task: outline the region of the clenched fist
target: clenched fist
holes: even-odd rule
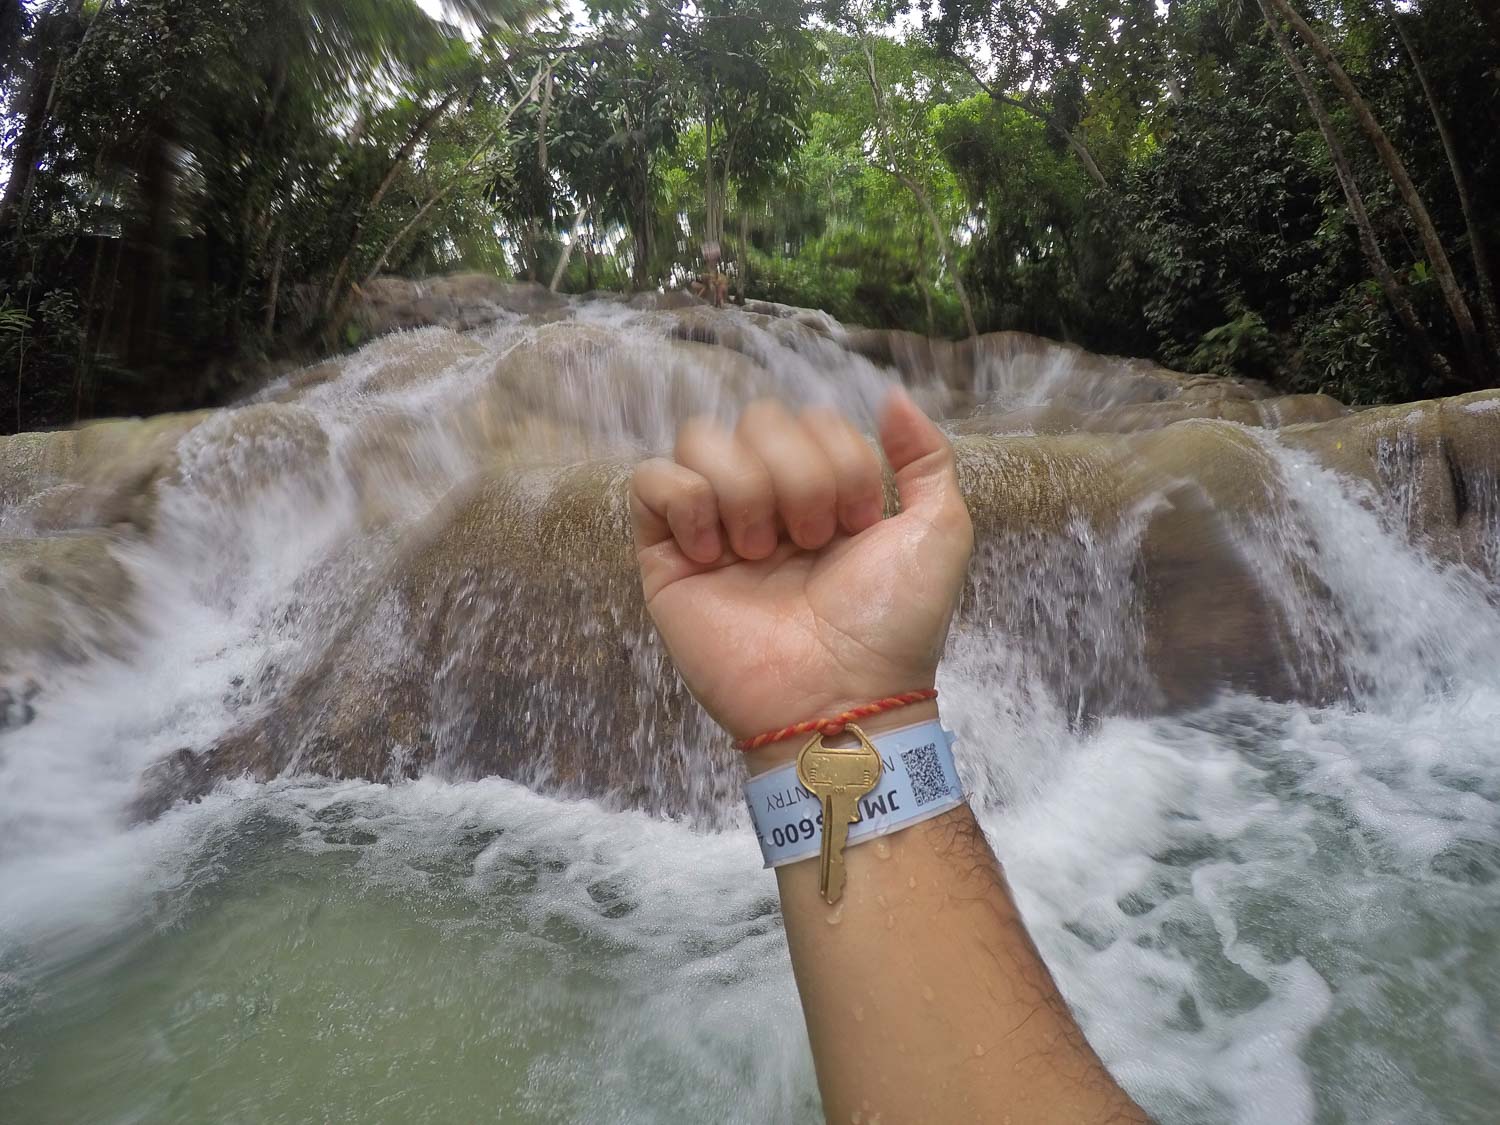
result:
[[[671,460],[656,457],[637,466],[630,489],[634,536],[647,606],[687,686],[709,713],[737,739],[834,713],[884,696],[931,687],[972,548],[972,523],[958,488],[952,448],[943,434],[903,391],[894,390],[881,409],[880,441],[895,478],[901,512],[884,518],[881,465],[875,451],[845,417],[830,408],[812,408],[796,416],[772,400],[750,404],[733,432],[708,419],[683,425]]]

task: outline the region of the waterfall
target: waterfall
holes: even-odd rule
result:
[[[868,426],[885,389],[900,378],[952,430],[980,544],[939,684],[964,775],[1038,943],[1104,1060],[1158,1119],[1177,1122],[1478,1121],[1500,1091],[1500,966],[1492,936],[1500,920],[1499,395],[1352,413],[1330,400],[1186,376],[1008,334],[956,345],[861,330],[774,305],[743,311],[562,300],[520,307],[469,282],[444,323],[386,335],[352,355],[285,374],[244,403],[218,411],[0,439],[0,1042],[0,1119],[33,1120],[433,1119],[696,1121],[816,1120],[818,1107],[773,895],[744,824],[734,755],[678,682],[639,605],[622,499],[629,468],[695,413],[733,414],[754,396],[839,405]]]

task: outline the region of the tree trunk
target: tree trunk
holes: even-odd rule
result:
[[[107,0],[85,28],[78,23],[84,0],[74,0],[65,11],[39,17],[32,37],[50,36],[54,23],[60,25],[56,41],[45,53],[46,57],[34,69],[23,100],[22,125],[12,152],[11,171],[4,194],[0,199],[0,236],[13,227],[18,237],[24,227],[37,169],[41,159],[46,129],[66,62],[71,60],[83,46],[96,23],[109,10]]]
[[[143,212],[131,241],[140,271],[127,348],[127,358],[132,365],[141,366],[151,360],[165,302],[165,284],[170,271],[173,236],[172,223],[175,207],[177,176],[172,143],[158,125],[138,149],[137,184]]]
[[[1028,101],[1010,96],[990,86],[966,59],[950,54],[955,59],[961,63],[973,79],[992,101],[1019,109],[1040,121],[1055,133],[1074,153],[1087,175],[1097,188],[1108,190],[1108,184],[1086,143],[1070,130],[1064,127],[1056,117]]]
[[[539,108],[537,131],[537,160],[539,170],[545,174],[548,164],[547,131],[553,91],[552,71],[549,65],[542,87],[542,97]]]
[[[642,162],[638,177],[633,178],[629,192],[627,220],[632,242],[631,287],[642,291],[648,287],[650,266],[654,253],[654,224],[649,167]]]
[[[1497,310],[1496,290],[1487,245],[1476,222],[1469,177],[1458,154],[1455,139],[1432,87],[1422,60],[1406,30],[1404,19],[1390,0],[1384,0],[1387,12],[1407,53],[1424,94],[1448,163],[1467,232],[1479,295],[1479,308],[1486,342],[1493,357],[1500,357],[1500,314]]]
[[[103,240],[95,236],[94,241],[94,250],[89,289],[82,307],[84,322],[80,334],[75,379],[73,424],[77,425],[81,420],[84,388],[91,374],[91,360],[96,357],[89,354],[90,345],[94,338],[93,318],[99,286],[103,253]]]
[[[1261,10],[1328,147],[1334,168],[1357,230],[1362,250],[1398,320],[1417,342],[1424,354],[1445,378],[1451,378],[1451,369],[1444,358],[1435,351],[1428,333],[1382,252],[1346,153],[1316,87],[1269,7],[1270,0],[1258,0]]]
[[[992,91],[988,91],[990,99],[1020,109],[1041,121],[1066,143],[1078,159],[1085,172],[1098,189],[1108,189],[1108,183],[1085,142],[1072,131],[1066,128],[1052,115],[1025,101]]]
[[[529,87],[507,111],[502,118],[471,153],[455,174],[452,180],[429,197],[410,220],[387,242],[363,280],[365,286],[374,281],[397,246],[413,231],[432,209],[460,184],[461,178],[489,152],[516,112],[537,93],[544,72],[540,67]],[[325,342],[331,345],[342,331],[350,313],[349,292],[339,294],[332,312],[325,317],[324,336]]]
[[[590,292],[597,288],[596,269],[595,229],[593,216],[591,212],[587,226],[588,233],[584,248],[585,256],[585,282],[586,290]]]
[[[713,155],[713,119],[711,114],[705,112],[705,222],[704,245],[717,242],[716,228],[717,194],[717,186]]]
[[[449,183],[429,197],[412,219],[389,240],[364,278],[366,286],[375,279],[393,251],[430,211],[458,185],[460,179],[486,154],[517,111],[536,94],[544,73],[543,69],[539,68],[529,87],[507,111],[499,122],[470,155]],[[324,340],[330,344],[336,339],[347,321],[350,309],[349,298],[351,294],[346,291],[335,292],[331,311],[325,312]]]
[[[927,195],[916,180],[902,172],[894,164],[890,167],[878,166],[893,176],[913,194],[927,218],[948,269],[952,273],[956,292],[963,311],[970,338],[978,335],[969,299],[952,253],[949,240]],[[873,51],[867,39],[862,44],[866,65],[866,71],[874,102],[877,138],[883,143],[888,143],[885,121],[883,89],[879,80]]]
[[[549,291],[556,293],[561,280],[564,275],[574,248],[579,238],[583,222],[587,213],[588,205],[584,204],[578,210],[573,223],[569,240],[560,256],[549,285]]]
[[[29,197],[32,181],[40,160],[50,91],[59,69],[59,53],[34,69],[21,102],[24,107],[14,149],[9,178],[3,195],[0,199],[0,235],[14,227],[19,235],[23,221],[22,200]]]
[[[348,275],[369,217],[379,205],[419,143],[463,91],[456,88],[420,116],[394,155],[386,172],[358,214],[345,249],[324,296],[324,316],[329,315],[342,296],[341,289]]]
[[[916,272],[916,283],[923,299],[926,318],[926,334],[930,337],[935,333],[934,320],[931,295],[922,265],[926,260],[925,238],[919,227],[917,232],[918,268]]]
[[[649,264],[654,251],[652,243],[652,223],[651,218],[645,207],[633,208],[630,223],[633,248],[632,258],[631,281],[632,287],[638,290],[644,290],[649,285]]]
[[[737,253],[738,257],[736,279],[736,287],[738,302],[742,307],[745,303],[749,266],[749,222],[748,211],[741,205],[740,210],[740,228]]]
[[[948,269],[952,276],[956,293],[960,302],[970,338],[978,335],[970,301],[958,270],[947,234],[943,230],[935,210],[926,194],[915,180],[898,171],[892,174],[913,193],[926,216],[939,246]]]
[[[279,296],[279,290],[284,256],[286,237],[286,228],[284,222],[276,237],[272,268],[268,286],[268,292],[262,328],[262,336],[268,340],[272,337],[275,326]]]
[[[1369,139],[1396,186],[1421,237],[1429,263],[1457,328],[1466,358],[1472,369],[1470,376],[1476,381],[1482,378],[1489,365],[1481,345],[1474,320],[1427,208],[1390,139],[1376,120],[1370,106],[1323,40],[1291,6],[1288,0],[1267,0],[1282,18],[1286,19],[1323,64]]]

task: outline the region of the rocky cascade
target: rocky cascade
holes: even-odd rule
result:
[[[1359,602],[1339,595],[1329,571],[1354,544],[1333,542],[1307,518],[1304,482],[1330,473],[1445,566],[1452,581],[1482,587],[1500,568],[1500,391],[1357,411],[1323,395],[1278,396],[1261,384],[1182,374],[1010,332],[958,342],[841,326],[819,312],[764,304],[716,311],[680,294],[563,299],[538,288],[467,276],[417,283],[383,279],[366,291],[362,325],[375,340],[356,353],[289,374],[235,408],[0,438],[0,741],[49,705],[49,684],[92,661],[129,661],[142,634],[184,626],[160,607],[185,603],[228,622],[257,653],[253,673],[223,683],[223,719],[202,745],[164,747],[142,783],[136,816],[207,789],[219,775],[315,772],[368,777],[506,775],[548,791],[589,794],[654,811],[713,817],[733,796],[732,753],[680,687],[644,618],[629,544],[623,492],[633,460],[665,447],[680,420],[702,411],[728,416],[754,396],[837,403],[867,421],[884,388],[899,378],[953,432],[979,542],[954,651],[975,635],[1004,635],[1016,663],[1072,720],[1197,708],[1225,690],[1313,702],[1426,687],[1467,640],[1437,627],[1398,639],[1411,650],[1398,684],[1364,655],[1396,640],[1370,636]]]

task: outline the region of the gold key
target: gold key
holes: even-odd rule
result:
[[[850,826],[858,817],[858,801],[876,787],[883,770],[882,759],[863,731],[851,724],[844,728],[858,739],[858,745],[851,747],[831,747],[824,745],[822,734],[814,736],[803,748],[797,757],[797,775],[801,785],[821,801],[823,825],[820,859],[820,892],[827,903],[834,904],[841,896],[845,880],[843,853]]]

